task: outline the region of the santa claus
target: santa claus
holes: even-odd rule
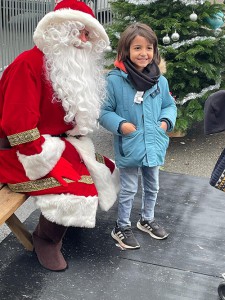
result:
[[[61,271],[67,269],[67,264],[61,252],[62,240],[68,226],[83,227],[91,228],[95,226],[96,213],[98,205],[106,211],[113,205],[117,197],[118,185],[118,176],[114,163],[105,157],[95,153],[94,145],[88,135],[96,128],[100,107],[105,95],[105,82],[102,70],[103,65],[102,60],[104,51],[109,44],[108,37],[103,27],[97,20],[92,11],[85,3],[74,0],[63,0],[56,5],[54,11],[47,13],[38,24],[33,36],[35,47],[19,55],[5,70],[0,81],[0,138],[1,143],[0,158],[0,182],[7,184],[12,191],[26,193],[34,197],[35,201],[41,212],[39,222],[33,234],[33,241],[36,254],[41,265],[50,270]]]

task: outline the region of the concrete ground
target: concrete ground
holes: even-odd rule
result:
[[[167,153],[165,165],[162,168],[164,171],[208,178],[210,178],[211,173],[219,155],[225,146],[225,132],[208,136],[204,135],[203,123],[200,123],[190,130],[186,136],[181,138],[171,138],[169,147]],[[93,135],[93,141],[96,147],[96,151],[110,158],[114,159],[113,148],[113,139],[112,134],[101,127]],[[22,207],[18,209],[16,213],[22,222],[35,210],[35,204],[31,201],[27,201]],[[8,226],[4,225],[0,227],[0,242],[10,233]]]
[[[147,234],[137,229],[136,224],[140,217],[141,201],[141,186],[136,195],[131,215],[131,220],[134,234],[142,247],[138,250],[122,250],[109,235],[115,224],[117,213],[117,203],[107,212],[98,210],[95,228],[69,228],[64,238],[62,252],[69,266],[65,272],[51,272],[41,267],[34,252],[26,251],[12,233],[0,243],[0,300],[22,300],[26,299],[39,300],[162,300],[219,300],[217,289],[219,284],[222,280],[222,275],[225,271],[224,247],[225,241],[225,222],[224,215],[225,207],[224,194],[209,185],[206,178],[162,171],[160,175],[161,186],[155,211],[156,220],[170,233],[166,240],[157,240],[152,238]],[[35,210],[26,220],[25,224],[29,231],[33,231],[38,221],[39,211]]]
[[[225,132],[219,133],[212,135],[205,135],[203,123],[199,123],[191,130],[190,130],[186,136],[181,138],[172,138],[168,149],[166,158],[166,162],[163,168],[165,171],[203,177],[210,178],[212,171],[219,156],[222,151],[225,147]]]

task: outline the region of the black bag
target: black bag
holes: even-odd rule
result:
[[[205,102],[204,109],[204,131],[206,135],[220,132],[225,131],[225,90],[220,90],[216,92],[212,94],[211,94]]]
[[[225,192],[225,148],[220,155],[212,172],[209,184],[216,188],[224,192]]]

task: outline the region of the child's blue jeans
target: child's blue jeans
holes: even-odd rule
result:
[[[158,192],[159,188],[159,167],[157,166],[155,167],[142,167],[140,168],[136,167],[120,168],[120,177],[121,189],[119,194],[118,213],[117,225],[122,228],[126,227],[131,225],[130,217],[134,199],[138,189],[138,174],[139,168],[141,172],[142,194],[142,200],[141,217],[145,220],[150,221],[154,219],[154,210],[156,202]]]

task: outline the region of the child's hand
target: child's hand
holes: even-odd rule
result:
[[[162,120],[161,125],[160,127],[165,131],[167,131],[167,124],[164,120],[163,122]]]
[[[127,122],[124,123],[123,122],[120,129],[122,133],[122,134],[126,135],[132,132],[136,131],[136,126],[134,124]]]

